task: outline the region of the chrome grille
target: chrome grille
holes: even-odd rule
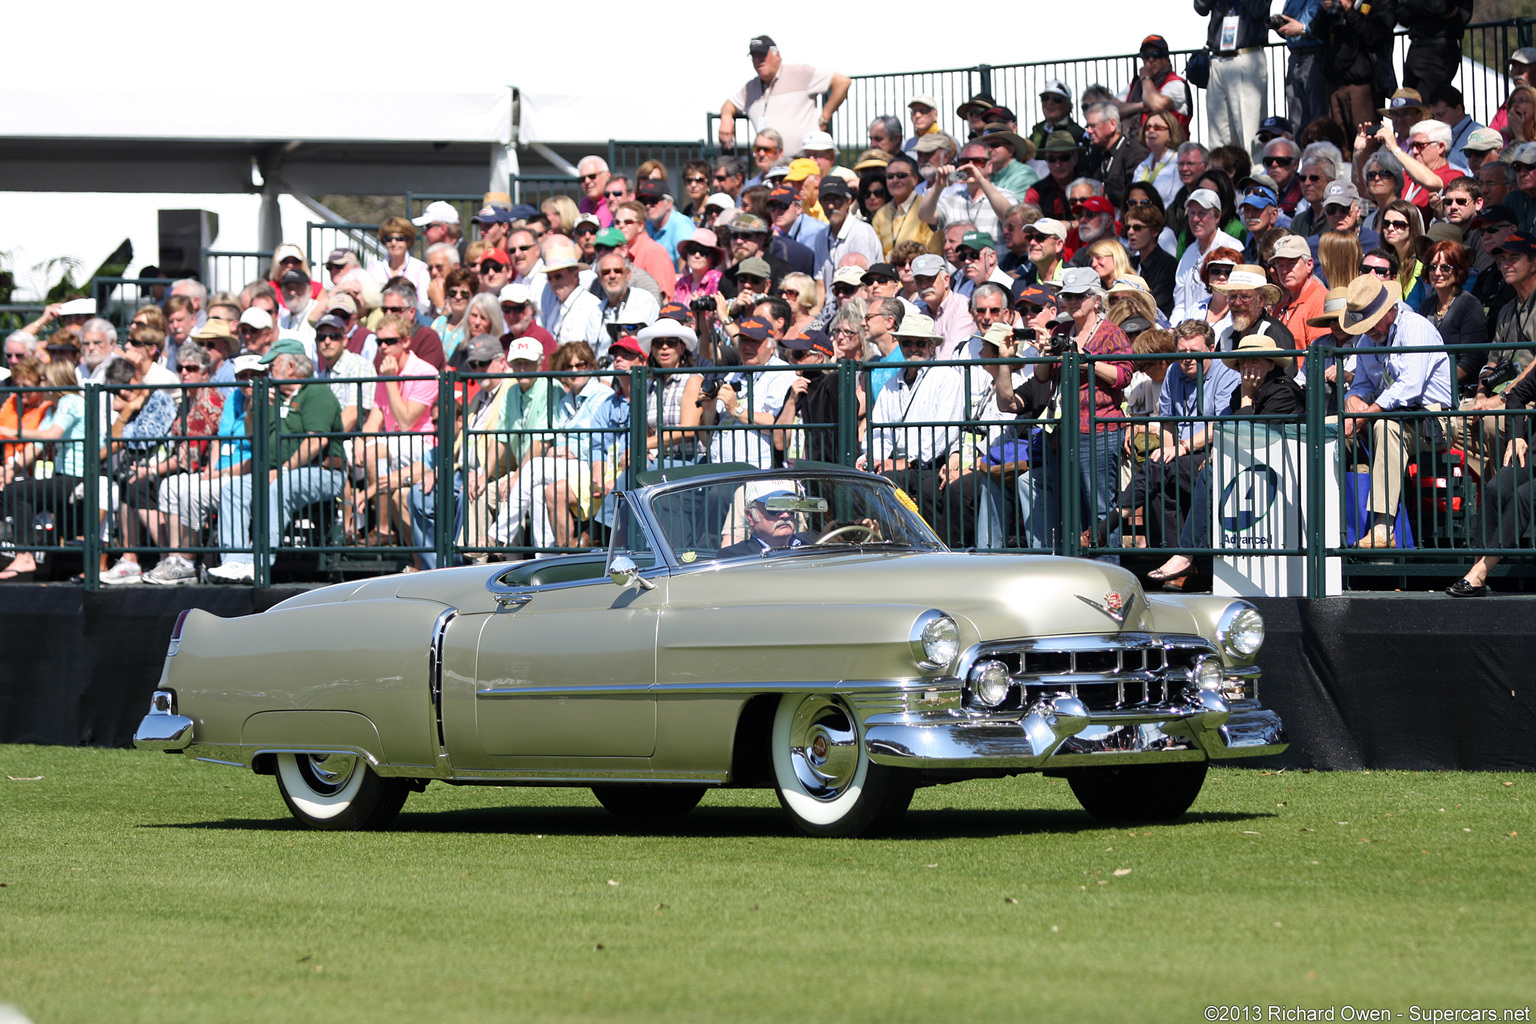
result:
[[[1091,712],[1170,702],[1187,684],[1188,672],[1199,657],[1215,651],[1212,643],[1198,636],[1162,636],[1138,633],[1046,638],[989,644],[977,651],[973,661],[996,660],[1006,665],[1016,688],[998,711],[1025,709],[1040,699],[1063,693],[1079,698]]]

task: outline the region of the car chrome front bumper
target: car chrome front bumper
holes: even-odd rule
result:
[[[1110,711],[1090,711],[1076,698],[1063,695],[1039,701],[1025,713],[1008,718],[876,714],[865,720],[866,745],[871,759],[880,764],[913,768],[1005,768],[1038,770],[1096,764],[1229,759],[1277,754],[1289,746],[1279,716],[1251,701],[1227,702],[1213,692],[1203,691],[1181,703],[1149,705]]]

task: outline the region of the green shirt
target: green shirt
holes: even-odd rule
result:
[[[303,385],[292,398],[282,398],[279,408],[281,427],[280,435],[277,423],[273,424],[270,449],[279,453],[279,465],[291,458],[309,436],[320,434],[338,435],[342,432],[341,407],[329,386],[322,384]],[[340,436],[332,436],[312,464],[318,463],[320,457],[345,457]]]
[[[516,381],[511,382],[505,396],[500,428],[509,432],[507,442],[518,463],[522,462],[535,435],[522,432],[548,428],[550,422],[549,379],[539,377],[526,392]]]
[[[1037,183],[1039,176],[1031,167],[1014,159],[999,171],[995,172],[991,179],[992,183],[999,188],[1008,190],[1022,199],[1027,189]]]

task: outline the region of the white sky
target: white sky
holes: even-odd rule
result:
[[[169,103],[196,107],[200,81],[247,82],[252,91],[269,92],[275,104],[291,91],[344,113],[362,90],[460,92],[516,85],[526,93],[567,93],[586,110],[567,138],[698,139],[705,115],[751,75],[746,42],[759,32],[772,35],[789,62],[817,64],[850,74],[928,70],[1134,52],[1144,34],[1161,32],[1175,49],[1201,44],[1205,25],[1186,0],[1101,0],[1085,4],[1034,2],[1023,7],[842,4],[780,7],[783,15],[765,18],[736,4],[670,7],[695,18],[664,29],[651,14],[637,20],[634,3],[530,4],[444,7],[390,0],[364,5],[325,5],[290,16],[273,7],[169,0],[150,5],[88,0],[63,6],[14,2],[7,11],[7,88],[34,91],[40,105],[50,102],[46,83],[99,92],[99,104],[109,105],[128,81],[134,91],[159,90]],[[157,260],[156,210],[199,207],[220,213],[219,249],[254,249],[258,199],[239,195],[0,193],[0,248],[18,279],[18,301],[43,282],[32,266],[57,256],[76,256],[90,273],[126,236],[135,244],[134,268]],[[307,216],[297,203],[283,203],[285,232],[296,239]],[[132,109],[124,109],[124,134],[133,134]],[[583,47],[581,31],[602,42]],[[1037,110],[1020,110],[1021,120],[1038,118]]]

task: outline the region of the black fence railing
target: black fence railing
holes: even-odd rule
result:
[[[1148,369],[1175,356],[1089,356],[1070,350],[1060,358],[1058,380],[1084,380],[1082,388],[1059,388],[1046,406],[1006,412],[997,396],[1002,377],[1021,385],[1053,359],[911,364],[912,372],[945,375],[949,406],[911,405],[909,392],[872,390],[880,375],[907,371],[909,364],[844,362],[826,369],[723,367],[510,376],[451,372],[381,388],[390,378],[166,387],[159,398],[133,385],[0,389],[24,436],[1,435],[6,479],[0,494],[5,549],[75,559],[88,588],[110,582],[124,560],[147,572],[172,555],[190,566],[245,561],[257,586],[279,579],[326,579],[485,559],[518,559],[603,544],[614,496],[644,466],[746,463],[768,468],[798,458],[855,466],[891,476],[950,546],[1132,560],[1145,571],[1177,555],[1209,565],[1218,585],[1242,591],[1320,595],[1377,581],[1456,577],[1480,554],[1508,556],[1499,573],[1525,577],[1536,546],[1536,484],[1536,462],[1504,459],[1532,437],[1532,410],[1408,409],[1337,416],[1325,387],[1308,389],[1305,410],[1281,415],[1230,415],[1212,354],[1195,370],[1196,403],[1177,416],[1105,406],[1096,366],[1109,361]],[[1318,346],[1308,352],[1309,373],[1320,380],[1325,366],[1386,351]],[[382,417],[382,403],[417,420],[403,426]],[[813,414],[782,414],[790,391]],[[318,403],[338,413],[333,420],[311,418]],[[70,432],[28,440],[66,421]],[[306,387],[327,390],[330,402],[303,395]],[[1387,545],[1362,544],[1380,526]],[[57,420],[34,411],[50,403],[61,410]],[[343,429],[343,409],[357,416],[358,428]],[[388,403],[407,393],[414,408]]]

